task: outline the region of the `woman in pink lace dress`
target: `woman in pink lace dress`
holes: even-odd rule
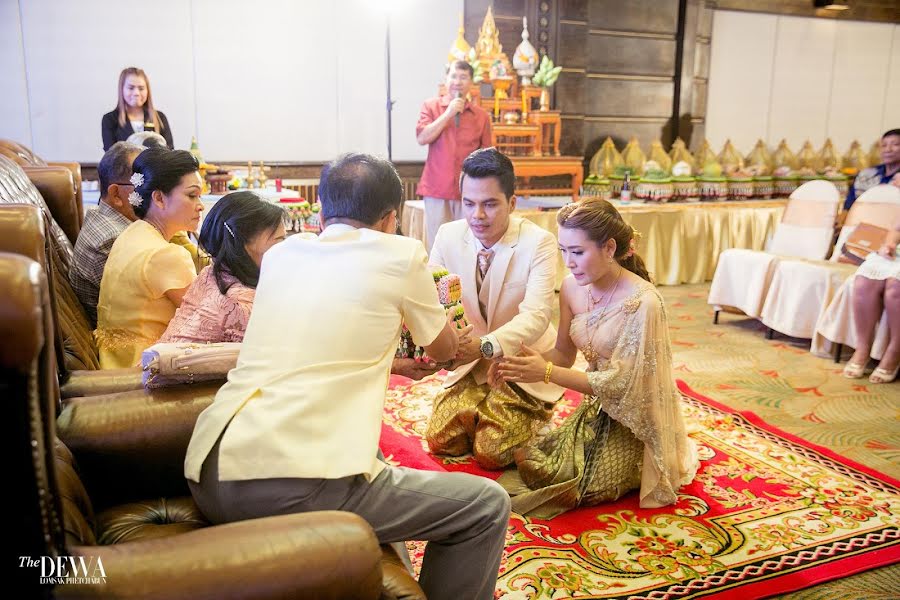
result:
[[[263,255],[270,247],[284,239],[283,209],[262,199],[252,192],[235,192],[225,196],[214,205],[204,221],[199,238],[200,246],[212,257],[212,264],[202,270],[186,293],[182,302],[159,342],[186,342],[197,343],[242,342],[251,313]]]

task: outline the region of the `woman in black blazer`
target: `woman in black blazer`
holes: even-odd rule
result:
[[[141,131],[152,131],[158,133],[164,137],[169,148],[174,148],[171,130],[166,115],[154,108],[149,80],[142,69],[130,67],[122,70],[119,79],[117,108],[104,115],[102,121],[102,133],[104,152],[117,142],[126,140],[131,134]]]

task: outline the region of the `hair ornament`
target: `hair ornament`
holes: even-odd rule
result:
[[[129,194],[128,199],[129,203],[134,207],[139,207],[143,203],[143,199],[137,192],[133,191]],[[132,181],[134,178],[132,176]]]
[[[143,185],[144,181],[144,177],[142,173],[133,173],[130,179],[130,183],[136,187]]]
[[[631,258],[636,252],[636,246],[635,239],[633,236],[632,238],[629,242],[629,248],[625,255],[625,258]]]
[[[223,221],[223,224],[226,229],[233,239],[237,239],[234,232],[228,224],[227,222]]]

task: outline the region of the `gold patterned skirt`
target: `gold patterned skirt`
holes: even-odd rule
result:
[[[549,519],[576,507],[593,505],[615,500],[640,486],[644,445],[630,429],[608,416],[589,395],[582,404],[560,427],[516,452],[517,471],[507,471],[497,481],[512,495],[512,508],[517,513],[538,518]]]
[[[531,440],[539,427],[548,421],[552,413],[552,404],[531,397],[519,388],[505,383],[500,387],[495,389],[486,384],[478,385],[471,374],[437,396],[434,401],[432,414],[426,430],[426,439],[432,453],[454,456],[458,456],[471,452],[478,464],[487,469],[500,469],[512,463],[515,451]]]

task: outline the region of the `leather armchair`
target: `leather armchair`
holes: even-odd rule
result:
[[[70,241],[74,244],[83,223],[84,211],[82,193],[82,176],[80,163],[63,161],[55,162],[48,162],[44,160],[28,148],[12,140],[0,139],[0,153],[23,167],[38,187],[43,195],[48,191],[59,195],[52,199],[45,196],[55,219],[69,235]],[[36,171],[48,169],[56,171],[61,170],[68,171],[71,177],[70,185],[50,190],[42,189],[32,174],[32,168]],[[59,214],[54,210],[58,207],[63,208]]]
[[[30,597],[81,598],[240,598],[347,598],[376,599],[381,593],[381,554],[374,534],[364,521],[353,514],[327,511],[266,518],[219,526],[206,526],[188,497],[165,504],[166,511],[154,513],[157,521],[166,522],[155,527],[109,526],[121,522],[121,515],[146,509],[142,502],[114,506],[95,513],[93,497],[76,469],[77,456],[56,440],[55,413],[53,352],[46,335],[51,318],[46,278],[38,263],[19,255],[0,253],[0,281],[8,292],[0,301],[0,387],[7,391],[10,409],[4,421],[11,446],[10,464],[13,475],[16,553],[40,562],[43,557],[84,557],[85,561],[102,561],[106,582],[41,583],[39,566],[15,568],[14,577]],[[136,469],[149,460],[137,455]]]

